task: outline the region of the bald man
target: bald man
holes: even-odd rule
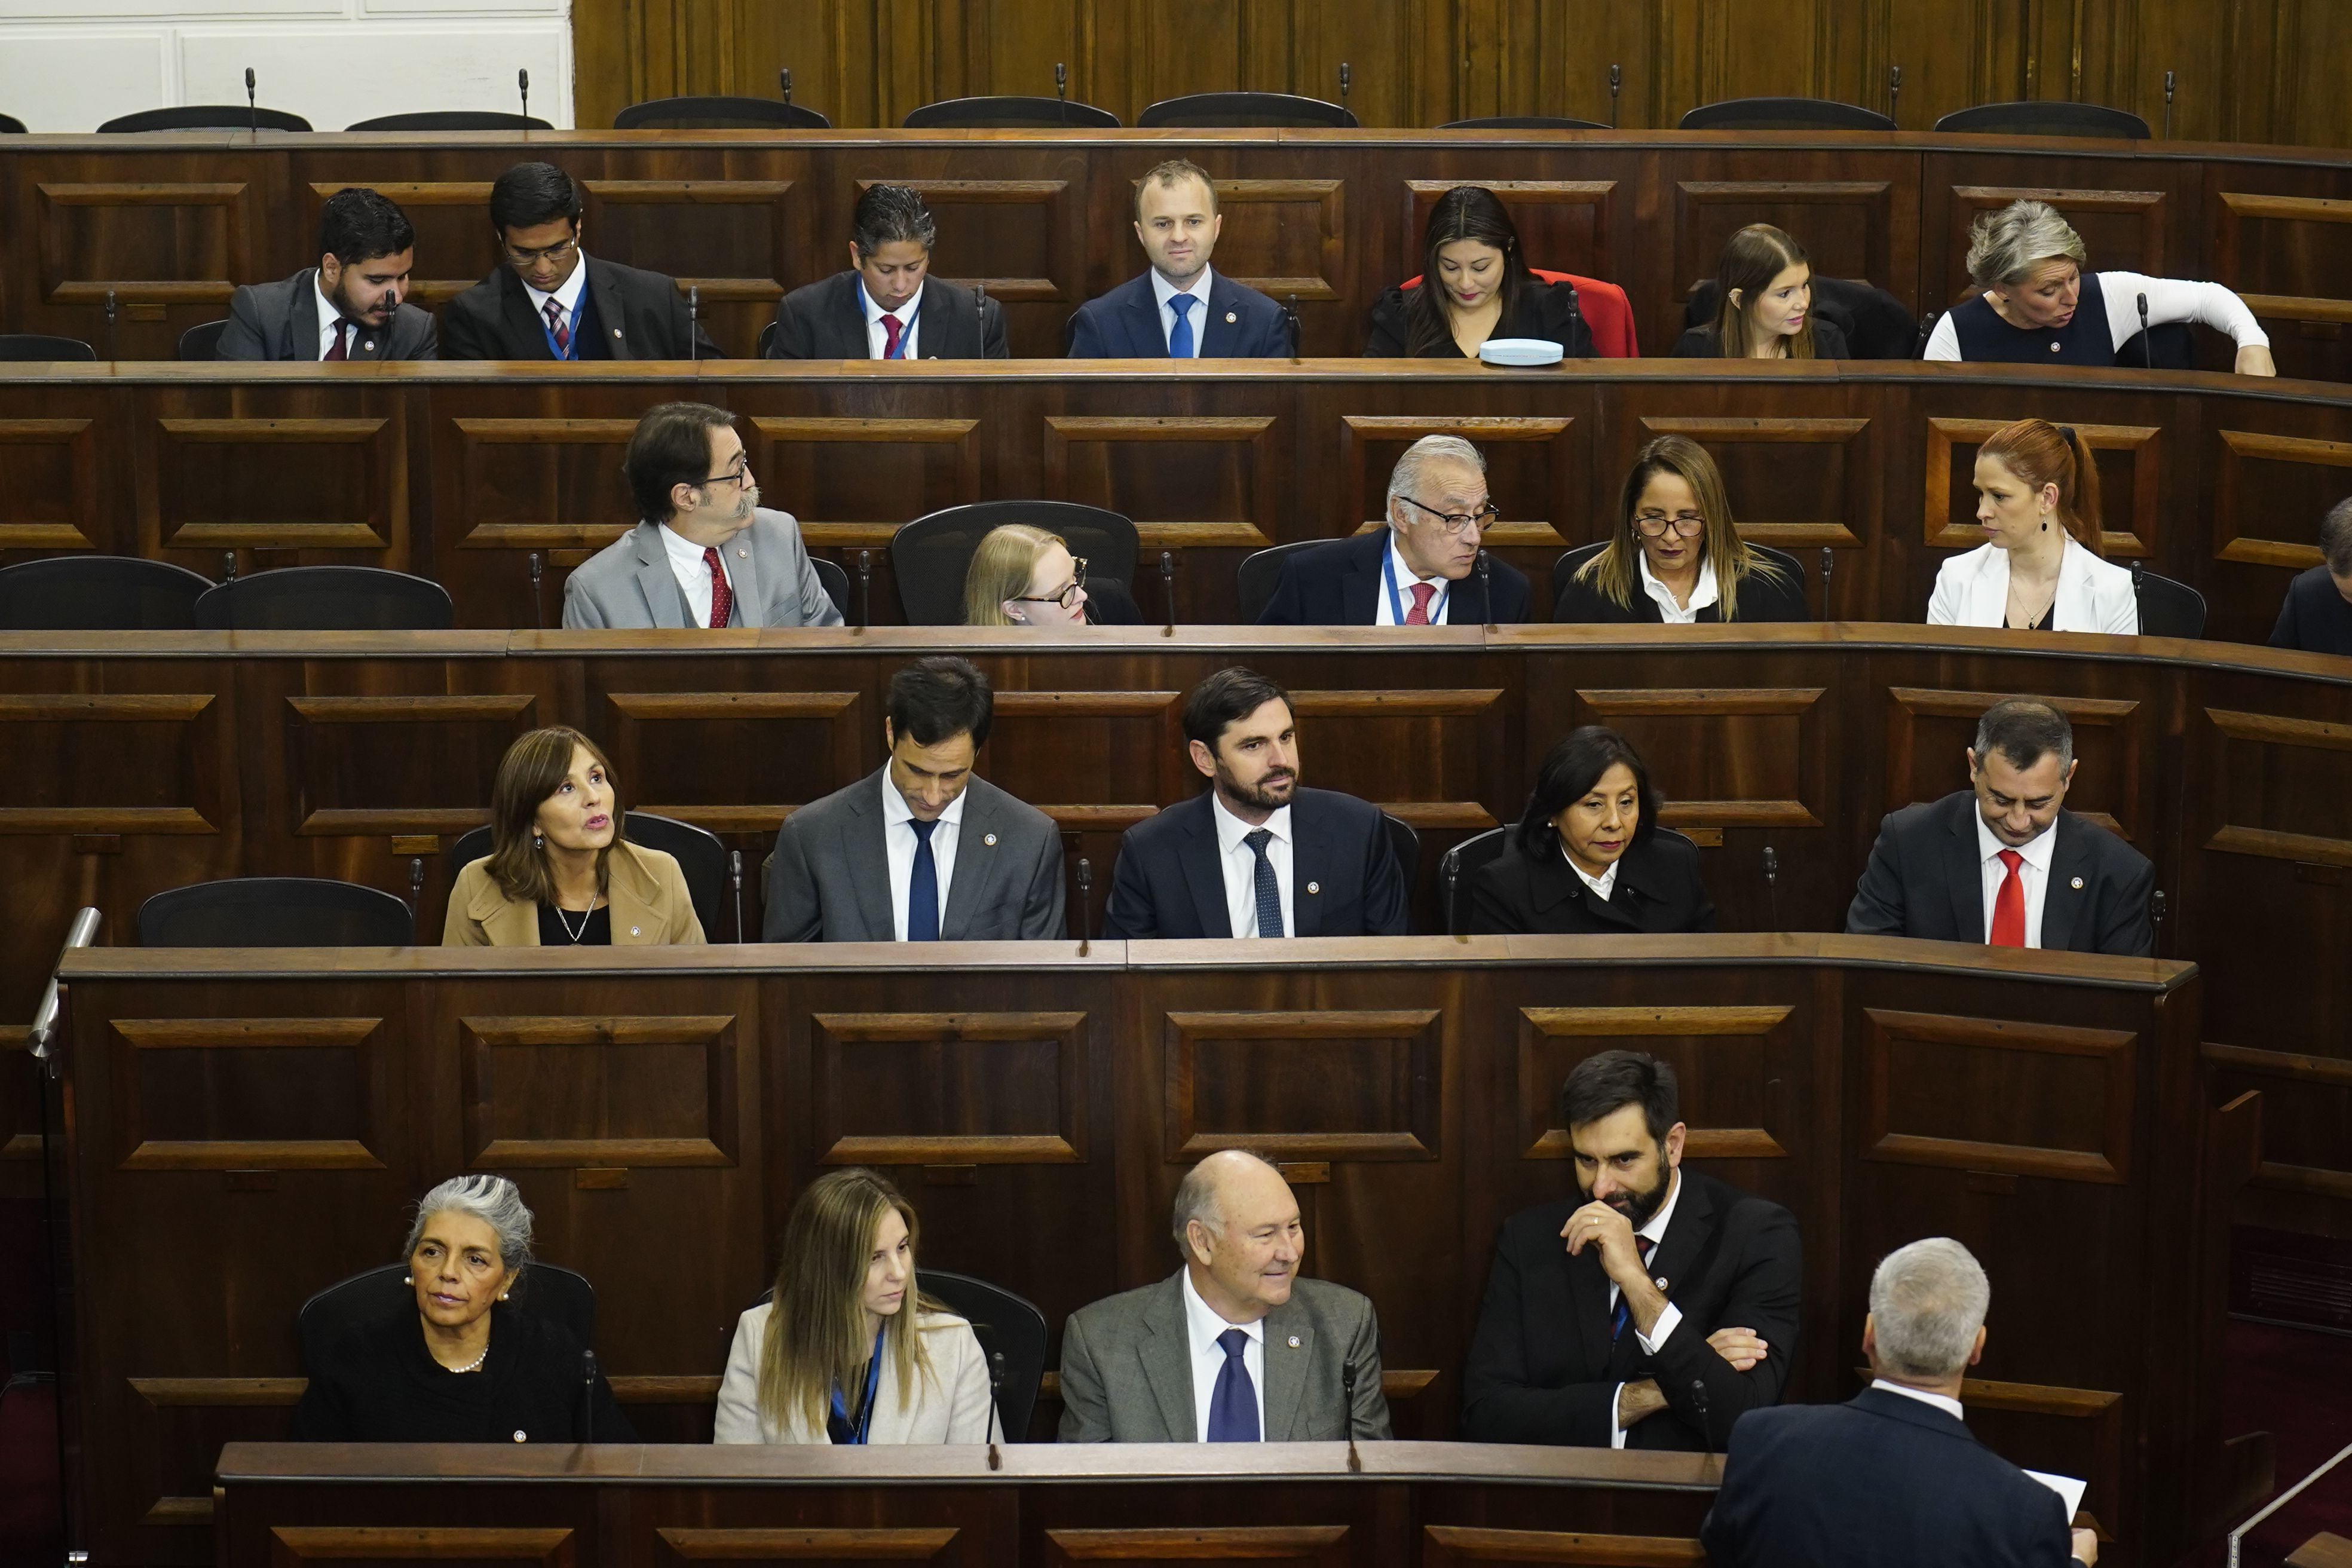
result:
[[[1387,1439],[1391,1434],[1381,1379],[1377,1317],[1370,1299],[1339,1285],[1297,1277],[1305,1242],[1297,1202],[1278,1171],[1252,1153],[1226,1150],[1208,1157],[1188,1173],[1176,1195],[1171,1231],[1183,1265],[1166,1280],[1091,1304],[1071,1316],[1065,1327],[1060,1376],[1064,1410],[1058,1436],[1062,1442],[1228,1442]]]

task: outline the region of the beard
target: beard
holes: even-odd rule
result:
[[[1283,772],[1268,775],[1255,784],[1244,785],[1227,770],[1220,765],[1215,781],[1217,788],[1231,801],[1261,811],[1274,811],[1290,804],[1297,786],[1297,772]]]
[[[1662,1165],[1660,1173],[1654,1186],[1641,1193],[1622,1192],[1602,1201],[1626,1217],[1633,1228],[1637,1231],[1653,1218],[1663,1205],[1672,1187],[1673,1172]],[[1591,1194],[1588,1189],[1585,1194],[1590,1199]]]

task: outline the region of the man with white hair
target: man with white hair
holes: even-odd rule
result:
[[[1488,494],[1485,458],[1470,442],[1453,435],[1432,435],[1418,439],[1401,456],[1389,479],[1385,526],[1296,552],[1284,560],[1272,596],[1257,618],[1260,624],[1314,626],[1423,626],[1517,624],[1528,620],[1528,581],[1517,568],[1491,557],[1482,543],[1498,511]]]
[[[1874,1375],[1871,1387],[1843,1405],[1788,1405],[1751,1410],[1733,1426],[1722,1488],[1700,1537],[1709,1563],[1723,1568],[2056,1568],[2096,1563],[2096,1536],[2087,1529],[2070,1531],[2059,1495],[1983,1447],[1965,1426],[1960,1399],[1967,1370],[1982,1358],[1990,1285],[1980,1265],[1959,1242],[1939,1237],[1911,1243],[1884,1258],[1873,1278],[1861,1349]]]

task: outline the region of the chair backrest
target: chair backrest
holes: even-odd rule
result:
[[[1498,857],[1506,847],[1513,825],[1506,824],[1474,836],[1447,849],[1439,863],[1440,896],[1444,905],[1448,935],[1460,936],[1467,934],[1471,889],[1477,872]]]
[[[23,121],[11,115],[0,113],[0,134],[26,134],[27,129]]]
[[[432,110],[398,113],[372,118],[345,127],[349,132],[520,131],[542,131],[553,129],[549,121],[534,116],[499,110]]]
[[[1161,100],[1148,107],[1138,116],[1137,128],[1191,127],[1234,128],[1357,128],[1360,122],[1350,110],[1324,100],[1278,92],[1236,91],[1200,93]]]
[[[1785,580],[1796,587],[1801,597],[1809,598],[1805,592],[1811,576],[1797,557],[1776,548],[1748,541],[1748,547],[1754,553],[1780,568],[1786,575]]]
[[[142,903],[135,918],[142,945],[152,947],[403,947],[415,944],[415,920],[401,899],[373,888],[326,879],[259,877],[210,881],[156,893]]]
[[[325,1363],[336,1342],[357,1329],[397,1316],[404,1309],[414,1311],[414,1288],[405,1282],[409,1265],[394,1262],[350,1277],[314,1294],[299,1309],[296,1327],[305,1373]],[[593,1347],[596,1303],[593,1285],[576,1271],[536,1261],[527,1266],[512,1289],[510,1305],[559,1322],[583,1349]]]
[[[229,323],[227,318],[192,326],[182,333],[178,341],[177,358],[184,362],[217,360],[219,342]]]
[[[1025,1441],[1042,1383],[1047,1341],[1047,1323],[1040,1310],[1026,1299],[989,1282],[959,1273],[926,1268],[918,1270],[918,1288],[970,1321],[992,1370],[998,1354],[1003,1358],[1002,1381],[995,1396],[1002,1426],[1000,1440]]]
[[[1677,129],[1689,130],[1895,131],[1896,122],[1884,113],[1833,100],[1790,97],[1766,97],[1729,100],[1694,108],[1683,116]]]
[[[98,356],[92,345],[85,341],[65,336],[34,333],[0,333],[0,362],[94,362]]]
[[[255,128],[286,132],[310,132],[313,127],[305,118],[286,111],[236,104],[173,106],[135,112],[112,119],[97,127],[100,134],[201,130],[241,131]]]
[[[1607,541],[1579,546],[1563,552],[1554,561],[1550,574],[1552,602],[1556,605],[1575,573],[1607,548]]]
[[[1890,292],[1862,280],[1829,278],[1816,273],[1812,279],[1815,311],[1843,328],[1852,359],[1907,360],[1918,357],[1918,324],[1906,305]],[[1711,326],[1718,314],[1719,279],[1709,278],[1699,282],[1686,300],[1684,316],[1685,327]]]
[[[632,104],[615,113],[614,130],[662,129],[769,129],[830,130],[831,120],[821,112],[778,100],[721,95],[677,97]]]
[[[678,860],[707,942],[720,942],[719,918],[729,875],[728,851],[718,837],[698,826],[661,815],[639,811],[625,812],[625,830],[628,840],[670,855]],[[492,852],[492,831],[487,824],[467,830],[452,845],[448,863],[452,877],[465,867]]]
[[[755,358],[764,359],[769,356],[770,350],[779,329],[779,322],[772,318],[761,328],[756,342]]]
[[[1391,850],[1397,860],[1402,882],[1409,890],[1413,884],[1418,873],[1420,841],[1417,830],[1401,818],[1384,811],[1381,816]]]
[[[2131,139],[2148,139],[2152,133],[2147,121],[2137,114],[2100,105],[2057,100],[2026,100],[1979,105],[1947,113],[1932,127],[1936,132],[1952,132]]]
[[[2136,333],[2116,352],[2116,366],[2187,370],[2198,369],[2198,348],[2195,329],[2187,321],[2156,324],[2143,333]]]
[[[2200,592],[2189,585],[2146,570],[2141,563],[2135,562],[2131,568],[2142,635],[2195,639],[2203,637],[2209,606]]]
[[[1500,116],[1460,120],[1441,124],[1436,129],[1440,131],[1577,131],[1611,129],[1605,124],[1568,117],[1533,116]]]
[[[1631,303],[1621,286],[1608,281],[1545,268],[1529,268],[1530,275],[1548,283],[1569,283],[1575,290],[1579,313],[1582,316],[1597,354],[1602,357],[1639,358],[1638,344]],[[1422,275],[1415,274],[1399,286],[1409,290],[1421,286]]]
[[[1288,556],[1334,541],[1324,539],[1311,539],[1286,542],[1257,551],[1244,558],[1236,570],[1237,624],[1255,625],[1270,602],[1278,583],[1284,563]]]
[[[131,557],[83,555],[46,558],[0,569],[0,630],[184,630],[194,627],[194,605],[214,584],[199,574],[175,564]]]
[[[443,630],[454,626],[454,605],[445,588],[426,579],[380,568],[359,566],[285,567],[216,585],[197,601],[194,622],[199,629],[350,630]]]
[[[919,626],[962,625],[964,585],[971,560],[982,540],[997,526],[1024,522],[1061,536],[1073,555],[1087,559],[1089,573],[1132,583],[1139,549],[1135,523],[1122,514],[1079,503],[1011,500],[950,507],[899,526],[890,544],[891,567],[908,624]]]
[[[828,558],[812,556],[812,563],[828,595],[846,624],[859,624],[852,611],[850,582],[845,569],[838,563]]]
[[[981,96],[936,102],[918,107],[904,118],[902,129],[977,129],[998,128],[1077,129],[1118,129],[1122,124],[1115,114],[1094,106],[1054,98],[1021,96]]]

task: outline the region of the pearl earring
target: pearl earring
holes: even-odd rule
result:
[[[404,1284],[413,1286],[414,1282],[413,1275],[404,1276]]]
[[[534,849],[544,849],[544,838],[542,834],[537,830],[534,830],[533,838],[533,844]]]

